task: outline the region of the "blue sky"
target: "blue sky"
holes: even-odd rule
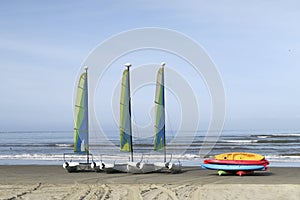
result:
[[[300,14],[300,3],[296,1],[253,1],[245,2],[236,0],[220,1],[140,1],[134,0],[114,2],[106,0],[102,1],[56,1],[12,1],[1,1],[0,12],[0,66],[2,83],[0,87],[1,94],[0,107],[0,131],[29,130],[73,130],[72,100],[74,83],[77,77],[79,68],[88,55],[97,45],[113,35],[133,28],[152,27],[169,28],[180,32],[192,38],[202,45],[217,66],[223,80],[226,93],[226,107],[227,113],[225,129],[300,129],[300,78],[300,28],[299,24]]]

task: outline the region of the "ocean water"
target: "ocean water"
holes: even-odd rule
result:
[[[300,131],[244,131],[228,130],[222,132],[218,138],[212,137],[207,137],[207,132],[201,131],[196,133],[184,132],[176,136],[167,133],[167,158],[180,161],[184,166],[199,165],[203,163],[203,159],[210,157],[214,155],[229,152],[249,152],[263,154],[270,162],[270,166],[279,166],[300,167]],[[15,164],[20,165],[27,164],[50,165],[61,165],[64,160],[84,160],[86,155],[73,155],[73,132],[52,131],[34,132],[25,132],[0,132],[0,165],[11,165]],[[90,151],[92,155],[89,159],[98,160],[111,161],[128,160],[129,156],[129,152],[119,152],[119,146],[118,131],[111,131],[109,139],[104,139],[100,137],[94,137],[90,138]],[[163,159],[163,152],[153,152],[153,138],[134,138],[134,158],[137,160],[156,161]],[[199,155],[204,152],[208,153]]]

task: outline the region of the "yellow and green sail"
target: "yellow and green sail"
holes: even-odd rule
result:
[[[123,73],[121,89],[120,106],[120,149],[123,151],[132,151],[131,123],[130,103],[129,84],[129,69],[125,69]]]
[[[76,100],[75,106],[74,125],[74,152],[77,153],[87,153],[88,151],[88,105],[87,98],[88,100],[87,94],[88,96],[87,85],[87,74],[83,73],[80,77],[79,83],[78,84]]]
[[[159,150],[164,149],[165,145],[165,104],[164,85],[164,67],[160,68],[157,74],[156,92],[155,99],[155,127],[154,125],[155,130],[154,149],[155,151]]]

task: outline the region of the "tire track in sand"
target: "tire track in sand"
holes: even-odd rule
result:
[[[177,200],[179,199],[176,192],[176,187],[169,187],[172,185],[166,185],[168,184],[163,185],[159,185],[153,184],[150,186],[144,186],[143,190],[141,192],[143,199],[158,199],[156,200],[163,199],[168,199]]]
[[[138,200],[143,199],[140,193],[140,190],[138,185],[133,185],[129,186],[125,185],[121,185],[125,188],[126,188],[127,192],[127,199],[134,200]]]
[[[67,200],[80,199],[80,200],[84,199],[84,197],[88,195],[90,191],[89,192],[90,188],[88,186],[84,185],[83,185],[78,184],[74,185],[62,199]]]
[[[16,196],[11,197],[6,199],[7,200],[14,200],[19,198],[19,199],[24,197],[26,195],[38,190],[41,186],[43,184],[39,183],[37,186],[29,190],[16,195]]]
[[[157,185],[155,186],[166,194],[173,200],[178,200],[176,193],[169,189],[168,189],[164,187],[168,185],[161,185],[163,186]]]
[[[149,199],[153,200],[155,199],[159,199],[159,198],[163,192],[160,190],[154,185],[149,185],[151,186],[144,186],[143,190],[141,192],[142,198],[145,199]]]

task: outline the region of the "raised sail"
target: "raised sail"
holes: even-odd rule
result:
[[[128,68],[123,72],[121,89],[120,104],[120,149],[123,151],[130,151],[131,153],[131,161],[133,161],[132,137],[131,134],[131,126],[130,109],[131,111],[130,102],[130,86],[129,71],[129,67],[131,66],[129,63],[124,65]],[[96,171],[100,171],[102,170],[109,173],[114,172],[129,172],[128,168],[128,163],[117,163],[119,162],[110,163],[102,162],[102,160],[99,162],[94,162],[91,164],[92,168],[96,170]]]
[[[155,132],[154,149],[155,151],[163,149],[165,150],[165,104],[164,85],[164,67],[163,67],[161,68],[160,68],[157,74],[156,92],[155,101]]]
[[[120,105],[120,149],[123,151],[127,151],[132,152],[132,146],[131,125],[131,116],[130,99],[129,70],[129,66],[128,68],[124,70],[122,80],[121,90]]]
[[[74,152],[77,153],[88,153],[88,104],[87,77],[87,72],[86,72],[81,75],[78,85],[75,108],[74,123]]]
[[[74,154],[82,153],[80,154],[86,154],[86,162],[72,161],[72,157],[68,162],[66,159],[67,153],[64,154],[64,162],[63,166],[68,172],[83,171],[92,171],[91,164],[89,161],[89,143],[88,108],[88,71],[88,66],[84,66],[85,72],[81,74],[78,84],[75,104],[74,121]]]
[[[171,157],[170,161],[166,162],[166,153],[165,120],[165,98],[164,77],[164,68],[165,64],[163,61],[161,64],[162,67],[158,70],[157,77],[156,89],[155,102],[155,130],[154,149],[155,151],[159,150],[163,150],[164,154],[164,162],[160,162],[154,163],[154,167],[156,171],[161,171],[165,170],[169,171],[173,173],[176,173],[181,171],[181,164],[178,160],[178,164],[173,162],[171,162],[172,156]]]

